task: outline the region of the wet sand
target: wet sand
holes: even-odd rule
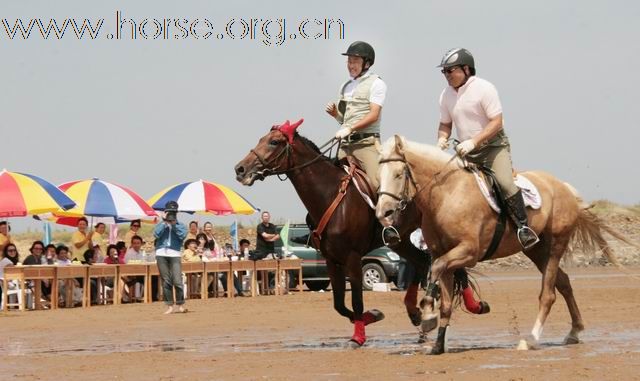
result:
[[[365,307],[382,309],[387,319],[367,327],[368,342],[357,351],[345,348],[353,327],[332,309],[331,293],[296,293],[280,297],[268,296],[188,302],[189,313],[163,316],[163,304],[110,306],[51,311],[12,312],[0,314],[0,380],[65,380],[70,379],[127,380],[359,380],[367,378],[383,380],[471,380],[640,379],[640,278],[632,278],[613,268],[570,269],[568,271],[586,326],[581,345],[563,346],[562,342],[571,325],[565,302],[559,294],[546,325],[539,350],[516,351],[517,342],[531,331],[537,311],[540,275],[535,271],[489,272],[478,278],[483,297],[493,307],[490,315],[474,316],[458,310],[453,314],[450,353],[438,356],[425,355],[435,336],[431,333],[427,344],[417,344],[417,330],[410,325],[401,302],[404,292],[365,293]],[[640,277],[640,268],[631,268],[632,272]]]

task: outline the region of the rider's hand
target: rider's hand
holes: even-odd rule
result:
[[[330,115],[335,118],[337,117],[337,108],[335,104],[336,103],[330,102],[326,105],[325,111]]]
[[[343,139],[350,135],[352,133],[352,129],[349,127],[344,127],[337,131],[336,135],[335,136],[336,139]]]
[[[449,145],[448,140],[448,138],[442,137],[438,138],[437,147],[444,151],[448,149]]]
[[[472,139],[469,139],[462,142],[456,146],[456,150],[461,157],[465,157],[468,154],[475,149],[475,144]]]

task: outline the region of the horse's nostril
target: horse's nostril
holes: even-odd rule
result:
[[[393,210],[387,210],[384,215],[385,218],[391,216],[391,215],[393,212]]]
[[[235,169],[236,174],[243,174],[244,172],[245,171],[243,166],[237,166]]]

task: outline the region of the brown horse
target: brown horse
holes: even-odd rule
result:
[[[413,201],[421,211],[423,236],[435,256],[424,303],[423,329],[438,327],[435,302],[440,301],[440,328],[432,353],[439,354],[445,351],[445,335],[452,311],[451,294],[452,281],[451,271],[461,267],[474,267],[490,244],[497,222],[497,215],[490,207],[479,189],[473,175],[463,168],[463,162],[436,147],[415,143],[396,135],[384,143],[380,161],[380,195],[375,214],[384,225],[393,224],[398,217],[401,204]],[[542,273],[542,288],[539,297],[539,311],[528,342],[522,344],[536,345],[542,333],[544,323],[556,298],[555,288],[561,293],[567,304],[572,321],[572,327],[565,340],[566,345],[577,343],[584,325],[567,275],[558,264],[572,241],[593,254],[597,245],[611,262],[616,263],[614,255],[601,234],[605,232],[631,245],[638,246],[610,228],[582,206],[573,188],[544,172],[533,171],[521,173],[538,188],[542,198],[542,207],[537,210],[528,210],[530,225],[542,240],[524,253]],[[492,258],[502,258],[522,251],[512,225],[508,226]]]
[[[366,341],[364,326],[379,320],[384,316],[378,311],[363,312],[362,275],[361,258],[369,251],[382,245],[381,226],[375,217],[374,211],[367,204],[354,186],[348,186],[344,197],[333,214],[322,235],[319,248],[326,259],[336,311],[354,323],[354,334],[351,341],[359,347]],[[324,156],[315,144],[296,132],[302,120],[293,124],[286,123],[272,128],[235,168],[238,181],[247,186],[270,175],[287,175],[308,212],[313,225],[317,226],[323,215],[335,199],[346,172],[331,160]],[[396,225],[402,239],[393,250],[416,266],[416,274],[426,274],[429,258],[410,243],[409,234],[419,226],[420,217],[412,205],[405,209],[402,219]],[[421,325],[421,314],[417,304],[417,293],[419,281],[418,277],[413,280],[405,298],[406,311],[414,325]],[[353,312],[346,307],[344,301],[347,275],[351,284]]]

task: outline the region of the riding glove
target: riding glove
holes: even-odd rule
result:
[[[350,135],[352,133],[352,129],[350,127],[346,127],[339,130],[338,130],[335,136],[336,139],[343,139]]]
[[[461,157],[465,156],[475,149],[475,144],[472,139],[469,139],[462,142],[456,146],[456,150]]]

